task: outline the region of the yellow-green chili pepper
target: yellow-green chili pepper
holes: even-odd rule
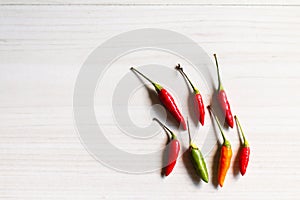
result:
[[[201,178],[201,179],[207,183],[208,183],[209,179],[208,173],[205,160],[200,150],[195,144],[191,142],[191,138],[189,124],[187,120],[188,130],[190,144],[189,151],[190,149],[191,158],[193,165],[197,173]]]

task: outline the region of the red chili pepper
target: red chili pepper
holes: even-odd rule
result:
[[[228,99],[221,81],[220,76],[219,68],[217,58],[215,53],[214,55],[217,69],[218,77],[219,86],[218,89],[218,100],[223,112],[225,116],[225,120],[228,125],[232,128],[233,128],[234,124],[234,122],[230,106]]]
[[[205,109],[202,97],[199,91],[192,83],[188,77],[183,70],[179,63],[176,67],[177,70],[187,79],[193,90],[194,94],[194,103],[196,114],[198,118],[200,123],[203,125],[204,125],[205,113]]]
[[[175,118],[182,126],[185,131],[187,129],[186,124],[184,118],[178,108],[173,98],[170,93],[160,85],[154,82],[147,77],[143,74],[134,68],[132,66],[131,70],[132,70],[140,75],[150,82],[155,88],[158,94],[159,99],[166,108]]]
[[[166,148],[167,156],[168,160],[167,158],[168,165],[164,168],[164,172],[165,176],[168,176],[173,170],[177,160],[180,149],[180,144],[175,134],[167,127],[158,120],[159,119],[154,118],[154,120],[158,122],[164,129],[168,133],[169,141],[169,142]]]
[[[243,132],[242,128],[238,119],[237,116],[234,116],[238,127],[242,135],[243,141],[243,145],[241,151],[240,149],[239,162],[240,172],[242,175],[243,176],[246,172],[249,161],[250,155],[250,146]]]

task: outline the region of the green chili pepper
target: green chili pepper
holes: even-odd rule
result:
[[[191,138],[189,124],[187,120],[188,130],[190,144],[189,151],[190,149],[191,158],[193,165],[197,173],[201,178],[201,179],[207,183],[208,183],[209,179],[208,173],[205,160],[200,150],[195,144],[191,142]]]

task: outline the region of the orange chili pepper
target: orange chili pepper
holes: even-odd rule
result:
[[[232,151],[230,142],[227,139],[221,127],[220,123],[214,112],[209,105],[208,108],[212,113],[216,121],[220,131],[223,139],[223,143],[221,149],[219,164],[218,178],[218,182],[221,187],[223,186],[227,172],[230,166],[232,155]]]
[[[229,145],[225,143],[222,145],[220,158],[219,165],[218,181],[220,186],[222,187],[224,183],[225,178],[228,170],[229,169],[232,155],[232,150],[230,144]]]

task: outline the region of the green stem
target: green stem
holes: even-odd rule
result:
[[[211,107],[212,106],[208,106],[209,111],[210,110],[216,121],[220,131],[223,139],[224,141],[223,145],[228,146],[230,146],[230,143],[227,139],[225,135],[218,119],[214,111]]]
[[[171,139],[177,139],[177,136],[167,127],[159,120],[157,118],[153,118],[153,120],[158,122],[160,126],[162,126],[165,130],[171,134]]]
[[[183,69],[180,65],[179,63],[175,68],[176,69],[187,79],[193,90],[195,94],[198,94],[199,92],[199,90],[194,86],[189,78],[183,70]]]
[[[219,69],[218,62],[216,54],[214,54],[214,56],[216,64],[217,69],[218,79],[219,84],[218,88],[219,92],[220,90],[224,90],[224,88],[221,81]]]
[[[155,88],[158,93],[162,88],[163,87],[158,84],[154,82],[146,76],[139,71],[133,67],[130,68],[130,69],[135,72],[142,76],[144,78],[152,84]]]
[[[250,146],[249,145],[249,144],[245,136],[239,121],[237,117],[238,116],[234,116],[235,119],[239,128],[240,132],[241,132],[244,143],[242,144],[246,147]]]
[[[190,131],[189,120],[187,118],[187,124],[188,130],[189,140],[190,145],[191,143],[191,136]]]
[[[192,147],[194,149],[198,149],[198,147],[193,143],[192,142],[190,130],[189,121],[187,117],[187,123],[188,131],[189,139],[190,147]]]

